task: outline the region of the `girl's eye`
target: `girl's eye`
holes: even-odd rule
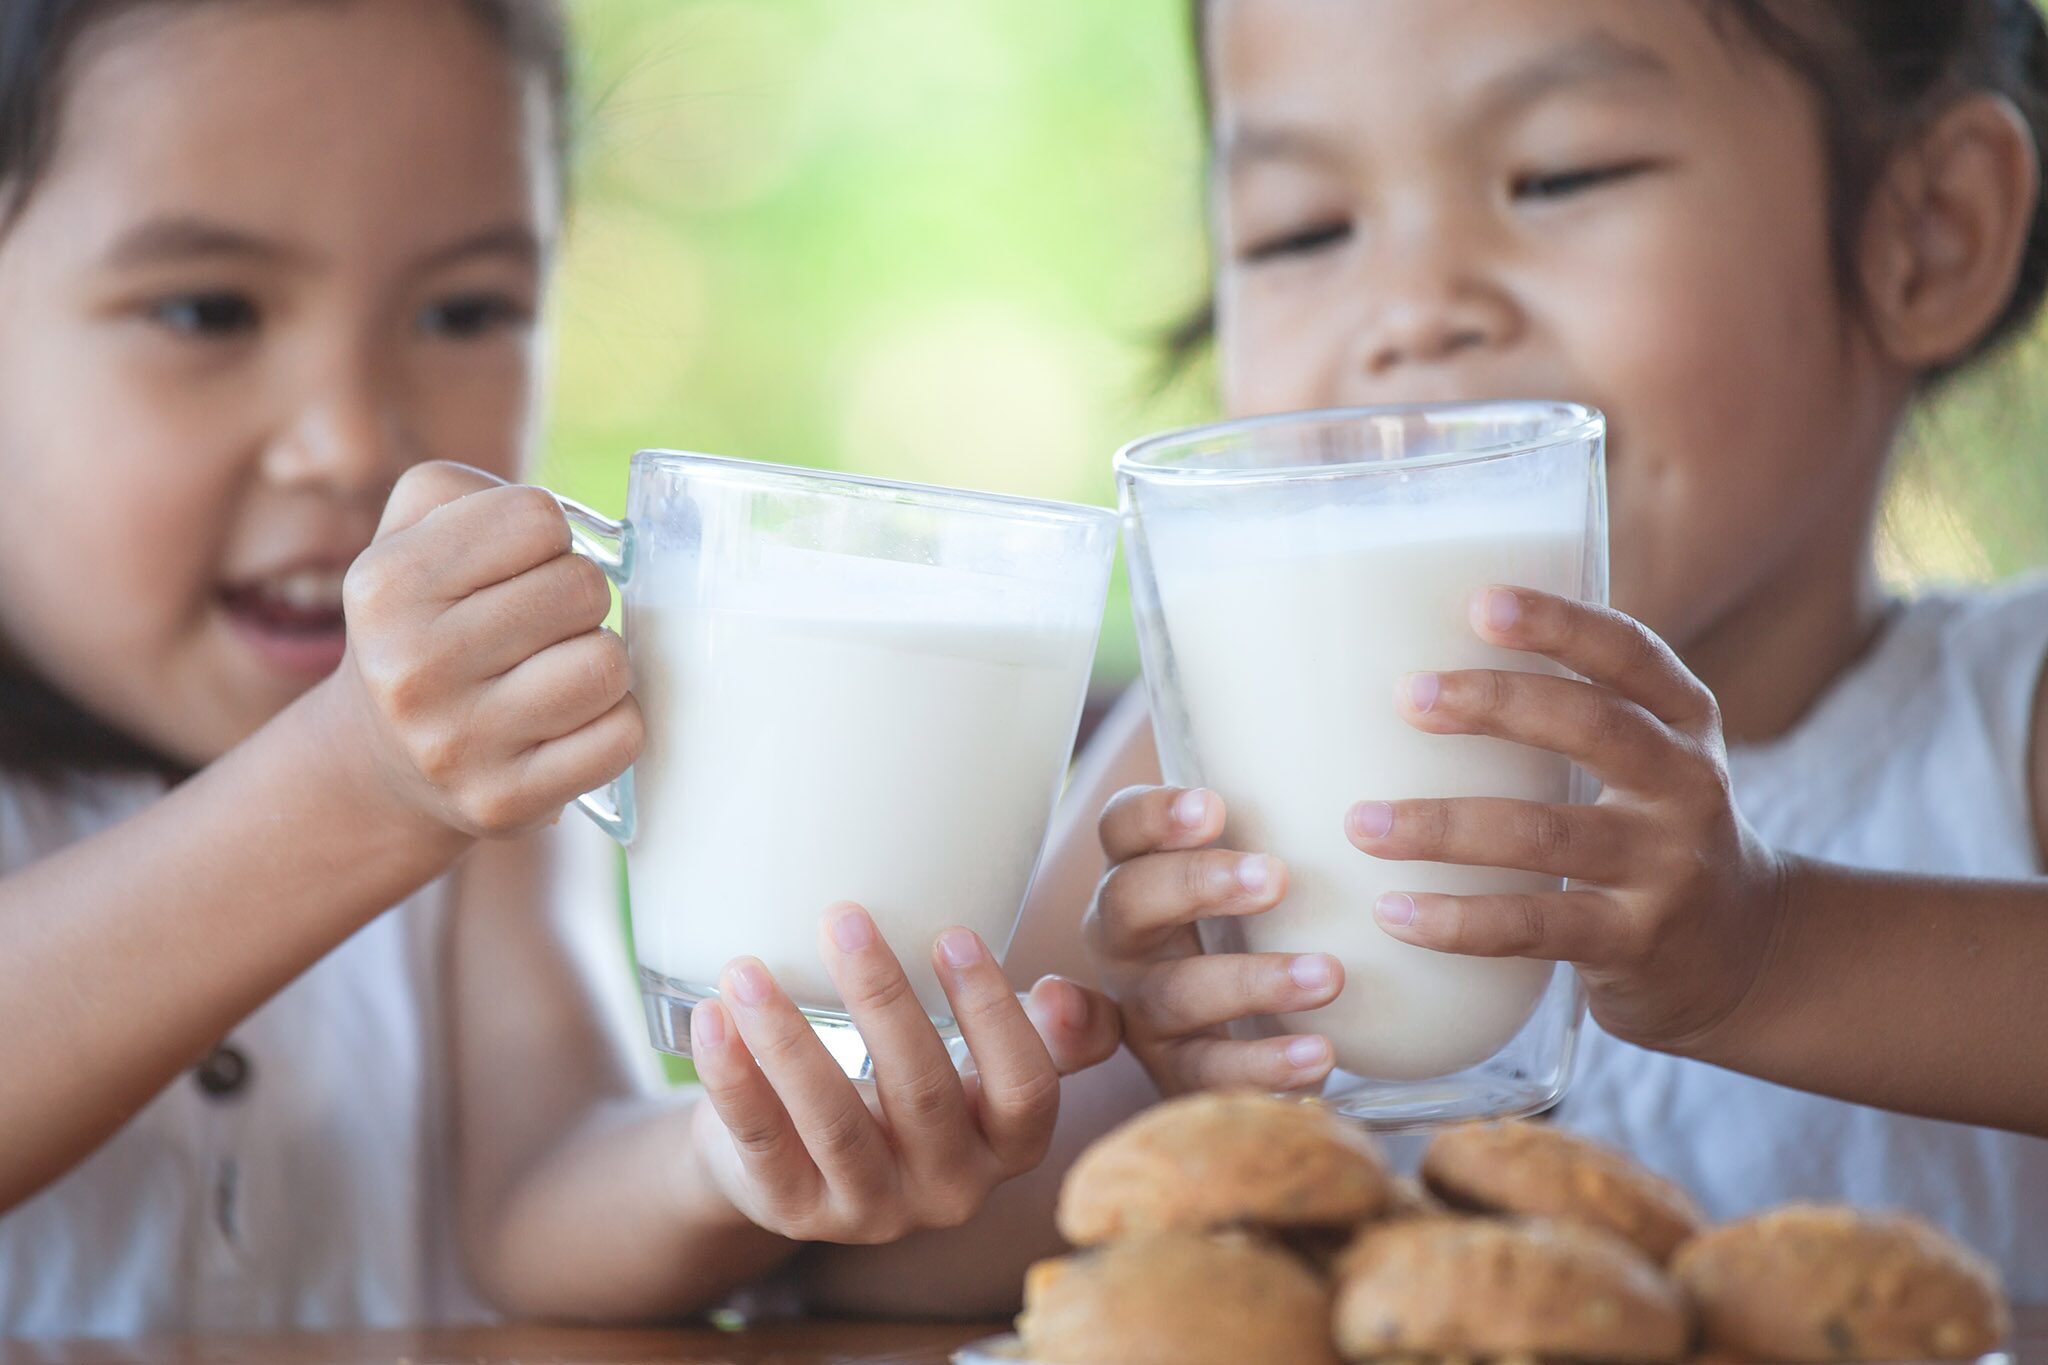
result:
[[[1343,243],[1351,237],[1353,228],[1350,221],[1333,221],[1265,240],[1247,248],[1241,254],[1241,259],[1249,265],[1286,257],[1312,254]]]
[[[501,328],[522,325],[529,320],[531,311],[507,295],[480,293],[454,296],[432,304],[423,311],[419,320],[420,331],[429,336],[460,340],[473,339]]]
[[[259,312],[254,302],[244,295],[223,291],[174,296],[159,300],[149,306],[148,315],[152,321],[176,333],[199,338],[226,338],[254,330],[259,323]]]
[[[1533,173],[1516,176],[1511,188],[1512,197],[1518,201],[1563,199],[1592,189],[1619,183],[1651,169],[1651,162],[1639,160],[1550,172]]]

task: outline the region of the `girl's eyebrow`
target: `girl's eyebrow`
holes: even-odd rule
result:
[[[304,254],[287,245],[225,225],[185,215],[151,218],[121,234],[106,253],[107,264],[124,267],[206,259],[239,258],[281,263],[302,259]]]
[[[539,265],[545,254],[540,238],[529,225],[519,222],[506,222],[488,228],[429,252],[420,259],[416,268],[427,272],[475,257],[486,256],[509,257],[524,265]]]
[[[1502,118],[1521,112],[1556,93],[1596,85],[1610,85],[1631,81],[1668,79],[1672,72],[1667,62],[1655,52],[1623,40],[1603,30],[1594,30],[1531,60],[1488,78],[1476,90],[1472,104],[1480,117]]]

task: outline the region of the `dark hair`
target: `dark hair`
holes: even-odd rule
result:
[[[81,38],[94,27],[129,12],[171,0],[0,0],[0,232],[4,232],[29,198],[54,149],[71,60]],[[47,781],[72,773],[123,771],[157,772],[173,778],[185,775],[184,767],[91,714],[42,678],[4,639],[0,639],[0,770]],[[505,48],[515,65],[541,78],[554,111],[553,132],[558,159],[567,161],[569,72],[568,45],[559,0],[459,0]]]
[[[1731,37],[1749,39],[1805,80],[1818,98],[1827,150],[1832,253],[1844,299],[1858,300],[1854,242],[1887,163],[1894,151],[1956,100],[1981,91],[2011,100],[2032,132],[2038,155],[2048,148],[2048,29],[2034,0],[1699,0]],[[2018,278],[2004,308],[1967,354],[1922,379],[1931,383],[1998,348],[2026,326],[2048,293],[2048,180],[2038,191]],[[1208,341],[1213,330],[1213,303],[1206,303],[1168,335],[1168,348],[1182,360]],[[1207,104],[1205,0],[1194,0],[1192,11],[1203,104]]]

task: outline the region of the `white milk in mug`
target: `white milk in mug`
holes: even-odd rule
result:
[[[1552,1101],[1565,1085],[1581,999],[1570,969],[1545,961],[1454,956],[1403,944],[1378,927],[1372,907],[1388,891],[1480,895],[1561,890],[1560,878],[1519,871],[1373,859],[1348,842],[1344,817],[1356,801],[1489,796],[1558,804],[1573,798],[1574,768],[1561,756],[1487,737],[1430,735],[1409,725],[1396,708],[1396,688],[1409,672],[1489,668],[1560,673],[1548,660],[1486,645],[1469,624],[1472,597],[1492,583],[1604,599],[1605,540],[1599,416],[1571,405],[1493,404],[1430,410],[1354,410],[1252,420],[1142,441],[1119,457],[1140,634],[1162,763],[1170,783],[1211,787],[1225,799],[1229,822],[1218,846],[1275,854],[1288,866],[1287,895],[1271,912],[1204,923],[1208,950],[1332,954],[1345,965],[1345,989],[1328,1007],[1253,1023],[1250,1033],[1320,1033],[1332,1039],[1340,1072],[1325,1092],[1343,1110],[1391,1127],[1532,1110]]]
[[[956,1059],[965,1053],[930,958],[935,937],[954,924],[973,929],[999,958],[1007,950],[1063,780],[1087,685],[1116,539],[1112,511],[665,451],[636,455],[625,523],[565,503],[581,549],[622,586],[625,633],[647,741],[629,777],[581,804],[627,846],[628,891],[643,997],[655,1046],[687,1056],[689,1011],[714,995],[725,966],[738,955],[759,956],[850,1076],[870,1076],[873,1064],[825,969],[820,936],[826,907],[851,900],[867,908]]]
[[[1285,1030],[1330,1035],[1340,1068],[1393,1081],[1437,1077],[1471,1066],[1499,1051],[1525,1024],[1554,972],[1549,962],[1449,956],[1404,944],[1381,931],[1370,908],[1390,891],[1476,895],[1556,889],[1556,879],[1526,872],[1372,860],[1347,841],[1343,817],[1356,800],[1494,796],[1555,803],[1569,799],[1571,765],[1557,756],[1487,737],[1430,735],[1410,727],[1395,710],[1396,687],[1409,671],[1483,668],[1559,671],[1543,660],[1485,645],[1469,626],[1468,599],[1487,584],[1508,583],[1575,595],[1583,572],[1583,536],[1578,526],[1531,527],[1506,508],[1453,514],[1344,509],[1249,527],[1182,523],[1168,534],[1202,537],[1210,554],[1190,550],[1187,569],[1160,584],[1160,598],[1204,784],[1225,795],[1229,818],[1221,846],[1272,852],[1288,866],[1284,903],[1243,925],[1252,952],[1329,952],[1345,963],[1347,985],[1336,1002],[1312,1014],[1279,1016]]]
[[[825,1010],[841,1007],[818,953],[820,911],[840,899],[863,904],[897,954],[929,1015],[951,1015],[928,956],[931,943],[949,925],[971,927],[999,955],[1006,949],[1064,771],[1096,631],[956,620],[822,617],[801,612],[670,605],[657,600],[635,603],[628,618],[636,691],[648,721],[648,744],[634,772],[640,825],[628,855],[639,960],[648,971],[709,993],[726,963],[739,954],[757,955],[798,1003]]]

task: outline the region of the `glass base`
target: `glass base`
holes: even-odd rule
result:
[[[1566,1076],[1555,1071],[1546,1076],[1528,1076],[1506,1067],[1496,1070],[1483,1066],[1434,1081],[1383,1082],[1341,1075],[1332,1078],[1325,1088],[1323,1103],[1335,1113],[1382,1133],[1425,1132],[1461,1122],[1520,1118],[1539,1113],[1555,1104],[1566,1088]]]
[[[643,966],[639,970],[642,997],[653,1047],[673,1055],[689,1058],[690,1013],[699,1003],[719,998],[715,988],[690,984],[660,975]],[[857,1029],[846,1012],[797,1006],[843,1074],[856,1081],[873,1082],[874,1061]],[[932,1022],[956,1067],[965,1072],[972,1064],[964,1038],[952,1018],[932,1018]]]

